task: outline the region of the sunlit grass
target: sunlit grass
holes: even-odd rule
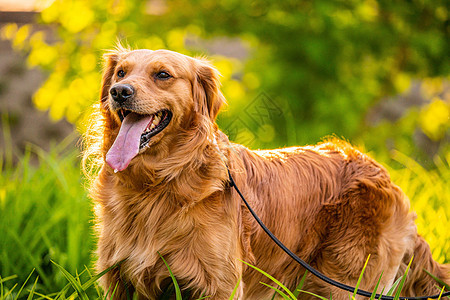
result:
[[[429,170],[424,168],[412,159],[399,152],[394,152],[392,156],[394,160],[400,163],[403,167],[398,169],[388,168],[393,181],[402,188],[410,199],[412,210],[417,213],[417,221],[418,231],[430,245],[434,259],[441,263],[450,263],[450,222],[450,152],[443,158],[436,158],[435,161],[436,168]]]

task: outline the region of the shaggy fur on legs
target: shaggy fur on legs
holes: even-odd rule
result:
[[[121,265],[101,278],[101,284],[105,290],[117,286],[114,299],[126,299],[128,294],[135,293],[142,299],[157,299],[170,280],[169,273],[159,254],[165,258],[182,288],[189,291],[193,298],[207,295],[212,299],[228,299],[238,280],[242,279],[238,293],[239,299],[270,299],[274,292],[259,283],[271,283],[265,277],[242,263],[246,261],[268,272],[293,290],[305,272],[274,244],[258,226],[228,183],[227,165],[244,195],[261,219],[280,240],[300,257],[329,277],[354,286],[367,256],[371,256],[360,288],[373,290],[382,271],[381,287],[389,288],[405,269],[411,257],[415,258],[403,292],[405,296],[425,295],[439,292],[432,279],[423,272],[424,268],[450,284],[449,267],[434,262],[428,245],[417,233],[408,199],[392,181],[383,166],[344,142],[332,139],[318,145],[261,151],[253,151],[232,142],[216,127],[215,118],[225,100],[221,92],[218,72],[206,61],[163,50],[130,50],[119,47],[105,55],[105,65],[98,111],[92,118],[92,128],[86,138],[85,162],[98,168],[90,190],[96,205],[96,226],[99,238],[97,268],[101,271],[123,260]],[[328,298],[332,291],[333,299],[347,299],[348,293],[333,288],[309,275],[304,289]]]

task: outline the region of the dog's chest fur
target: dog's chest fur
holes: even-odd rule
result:
[[[215,286],[223,275],[237,270],[230,270],[230,264],[225,262],[232,260],[234,261],[241,257],[240,248],[233,236],[237,235],[236,223],[231,221],[230,215],[236,214],[236,209],[224,199],[224,193],[215,193],[195,205],[181,205],[177,195],[170,192],[174,190],[162,186],[140,190],[122,186],[119,181],[110,179],[101,187],[97,187],[99,192],[96,198],[99,202],[99,209],[96,211],[99,225],[99,259],[99,269],[104,269],[120,261],[125,259],[121,266],[122,276],[144,295],[154,294],[161,282],[170,275],[159,254],[163,256],[181,284],[185,286]],[[238,262],[233,267],[238,268]]]

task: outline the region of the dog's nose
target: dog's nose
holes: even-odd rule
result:
[[[131,98],[134,94],[134,90],[132,86],[128,84],[116,84],[110,89],[110,93],[114,101],[118,102],[120,104],[124,103],[127,100]]]

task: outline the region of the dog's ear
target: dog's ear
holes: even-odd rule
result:
[[[195,70],[195,76],[193,86],[194,109],[199,112],[207,116],[214,122],[221,107],[226,101],[220,89],[220,73],[208,62],[202,59],[196,59]]]

